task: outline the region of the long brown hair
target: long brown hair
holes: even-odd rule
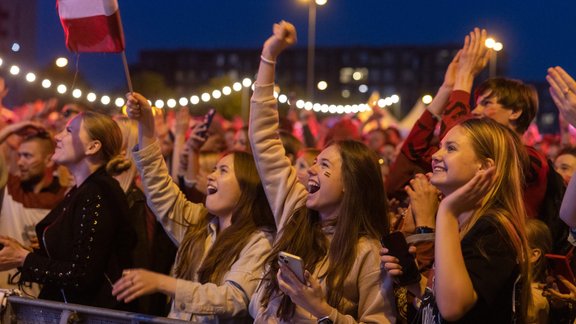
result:
[[[254,232],[261,230],[274,233],[276,229],[273,215],[266,198],[252,155],[245,152],[233,152],[235,176],[240,188],[241,194],[231,218],[231,226],[220,232],[201,265],[198,265],[204,254],[204,246],[208,233],[206,226],[215,216],[207,213],[202,222],[190,226],[179,248],[175,264],[175,277],[191,280],[197,276],[200,283],[221,283],[225,273],[229,271],[233,263],[237,260],[240,253],[245,247]]]
[[[460,234],[463,238],[481,217],[492,217],[502,228],[510,246],[514,249],[520,269],[521,280],[520,309],[517,315],[520,323],[524,322],[528,308],[531,303],[531,290],[530,255],[525,232],[525,220],[527,216],[522,198],[523,164],[524,148],[517,134],[508,128],[492,120],[486,119],[470,119],[460,124],[470,141],[473,149],[480,160],[493,159],[495,168],[494,181],[489,191],[482,200],[480,205],[466,223],[461,226]]]
[[[305,268],[313,272],[320,262],[327,259],[328,265],[326,272],[319,275],[326,279],[327,291],[327,300],[330,305],[340,310],[342,298],[344,294],[344,282],[356,259],[358,241],[362,237],[377,240],[389,231],[387,212],[388,207],[377,156],[363,143],[351,140],[344,140],[332,144],[338,146],[342,161],[343,188],[345,188],[341,205],[341,211],[337,218],[333,237],[330,243],[322,231],[319,213],[304,206],[294,211],[280,235],[267,262],[269,269],[265,276],[267,283],[262,304],[267,305],[273,295],[282,294],[279,289],[276,274],[278,270],[277,258],[279,251],[285,251],[298,255],[303,259]],[[287,321],[294,315],[295,306],[287,295],[283,295],[277,316]]]

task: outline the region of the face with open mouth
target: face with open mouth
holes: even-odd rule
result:
[[[474,151],[470,139],[461,126],[454,126],[446,135],[442,141],[439,149],[432,157],[432,168],[433,174],[431,178],[431,183],[441,190],[445,195],[449,194],[465,184],[474,177],[477,171],[481,169],[482,164]]]
[[[219,160],[213,172],[208,177],[207,189],[206,206],[210,213],[219,217],[226,217],[231,215],[235,208],[239,200],[241,192],[235,173],[234,166],[234,158],[233,154],[229,154]]]
[[[308,194],[306,205],[309,208],[317,211],[321,214],[332,214],[339,210],[344,190],[342,178],[342,158],[338,146],[332,145],[322,151],[318,156],[314,164],[308,170],[308,180],[307,184]]]

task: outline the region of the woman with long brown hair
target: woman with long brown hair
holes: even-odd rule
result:
[[[275,227],[252,156],[244,152],[233,152],[222,157],[208,178],[206,206],[189,202],[170,176],[154,134],[154,121],[148,101],[139,93],[128,94],[128,113],[130,117],[139,121],[139,148],[133,152],[140,173],[148,204],[171,238],[179,246],[174,267],[174,277],[139,269],[125,269],[123,278],[115,283],[113,293],[119,299],[127,302],[145,294],[160,292],[173,298],[172,308],[169,317],[197,321],[212,321],[236,323],[252,322],[247,313],[248,302],[257,285],[264,262],[270,251]],[[202,143],[205,139],[197,134],[192,134]]]
[[[277,103],[274,97],[275,62],[281,52],[296,41],[296,32],[294,26],[284,21],[274,25],[274,34],[265,42],[251,105],[249,130],[252,149],[278,229],[278,234],[261,283],[250,305],[250,312],[257,323],[293,322],[298,323],[334,322],[341,323],[368,322],[383,323],[396,321],[391,279],[379,269],[379,238],[388,232],[387,203],[376,155],[362,143],[348,140],[331,143],[322,150],[308,171],[309,175],[306,186],[298,182],[297,172],[286,156],[278,134],[279,122]],[[299,256],[305,269],[305,282],[301,282],[285,264],[278,264],[278,256],[282,251]],[[383,296],[380,290],[380,284],[385,287]]]

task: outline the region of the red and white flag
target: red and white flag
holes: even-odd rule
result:
[[[57,0],[57,4],[60,18],[66,37],[66,45],[68,49],[74,52],[121,52],[125,49],[124,37],[121,24],[117,0]]]

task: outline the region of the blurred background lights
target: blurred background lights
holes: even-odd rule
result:
[[[20,72],[20,68],[18,66],[14,65],[12,65],[9,70],[12,75],[18,75]]]
[[[93,102],[95,101],[97,97],[95,93],[91,92],[87,94],[87,99],[89,102]]]
[[[108,105],[109,104],[111,100],[109,96],[105,95],[101,97],[101,103],[105,105]]]
[[[63,84],[61,84],[57,86],[57,92],[61,94],[63,94],[67,91],[67,87]]]
[[[177,103],[175,99],[170,98],[170,99],[167,100],[166,104],[168,107],[169,108],[175,108]]]
[[[183,97],[182,96],[179,100],[179,102],[180,106],[184,106],[188,105],[188,101],[189,102],[187,98]]]
[[[30,72],[26,74],[26,80],[29,82],[34,82],[36,79],[36,75],[34,73]]]
[[[164,107],[164,101],[159,99],[154,102],[154,106],[161,109]]]
[[[432,96],[427,94],[422,97],[422,102],[427,105],[428,104],[430,104],[432,102],[433,98]]]
[[[125,101],[123,98],[119,97],[115,99],[115,105],[118,107],[122,107],[124,105]]]
[[[67,66],[68,64],[68,59],[64,57],[58,57],[55,62],[56,66],[61,68]]]

